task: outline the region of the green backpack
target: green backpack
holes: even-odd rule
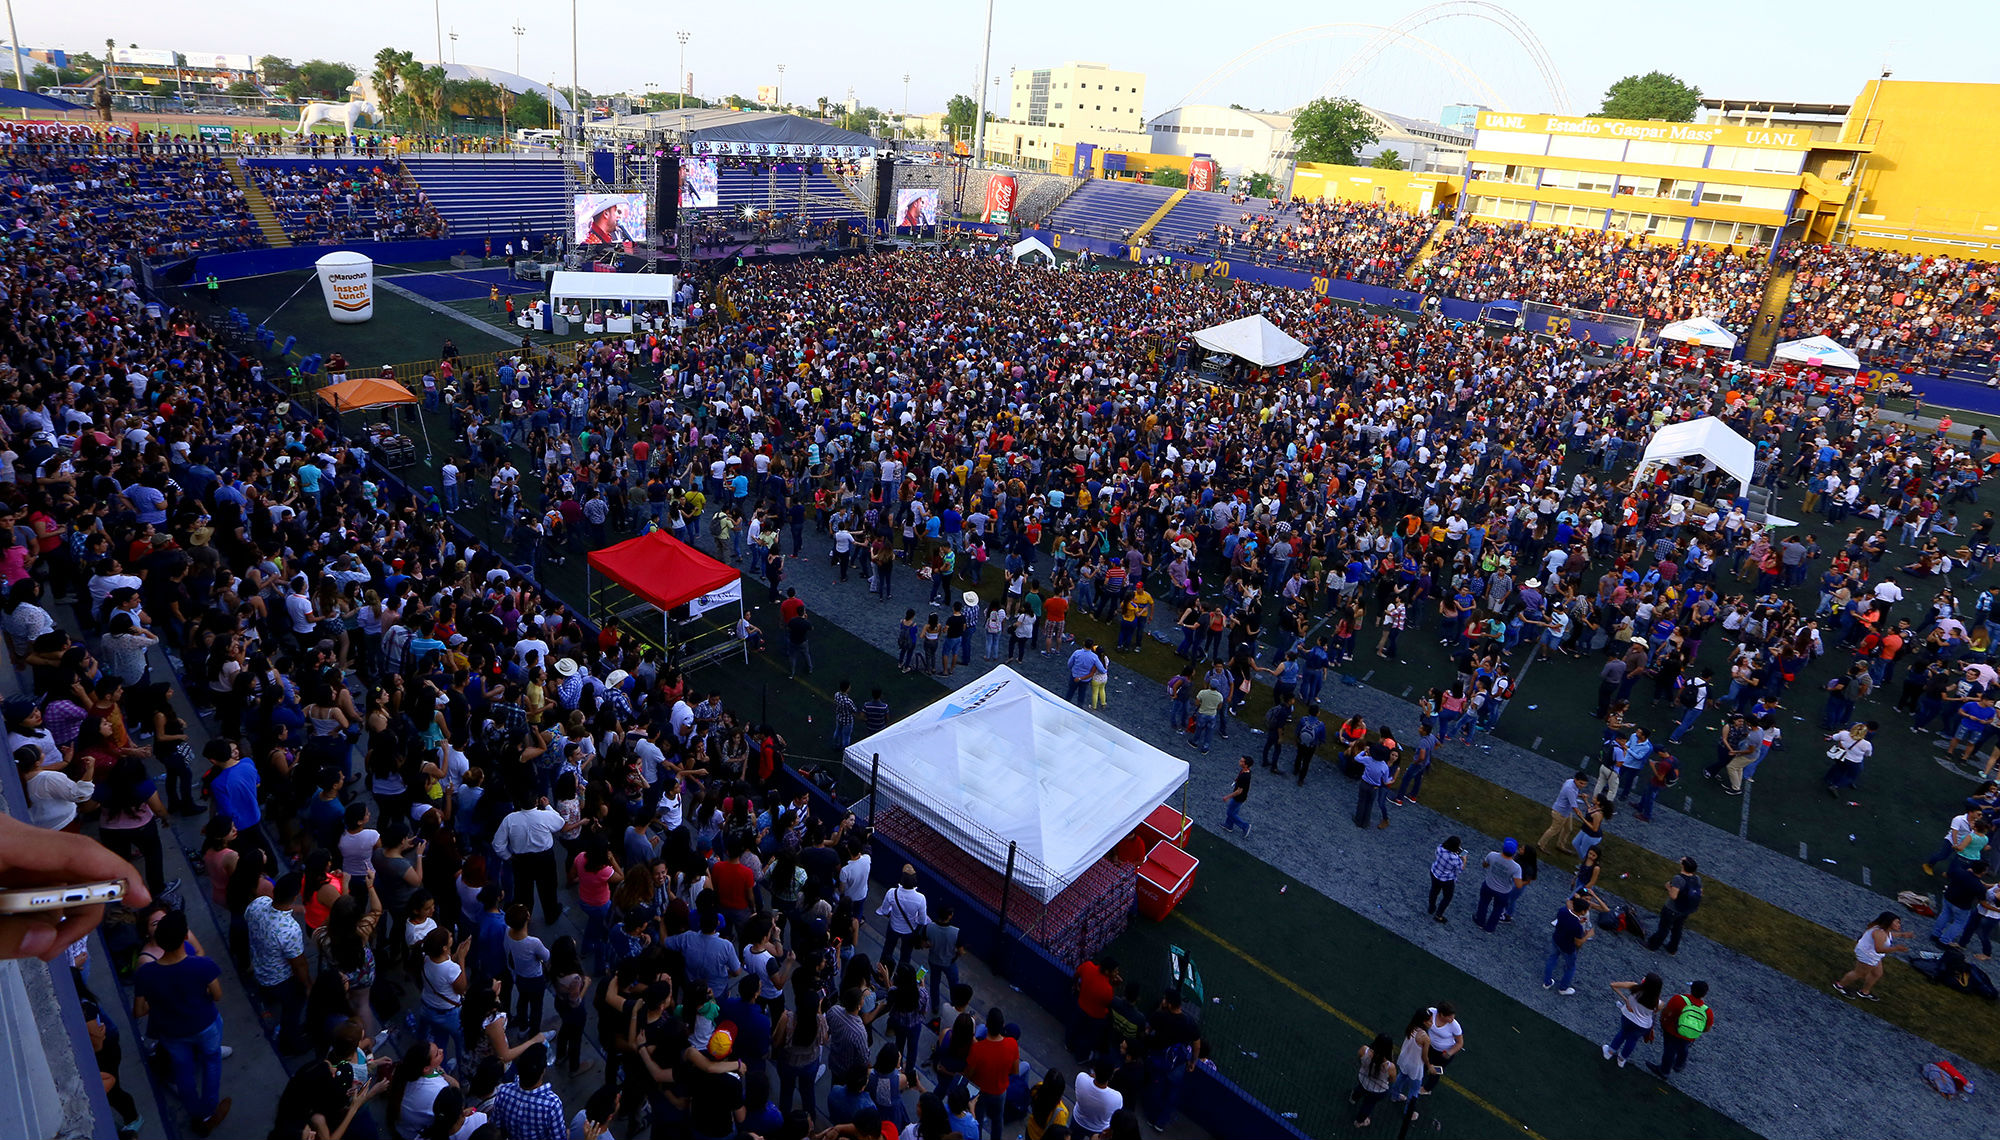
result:
[[[1707,1006],[1688,1002],[1680,1013],[1677,1022],[1676,1029],[1679,1036],[1688,1041],[1698,1040],[1705,1032],[1708,1025]]]

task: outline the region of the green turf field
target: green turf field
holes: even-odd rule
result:
[[[287,336],[296,336],[301,353],[342,353],[358,373],[371,372],[380,365],[435,358],[446,335],[455,338],[464,352],[482,352],[501,347],[500,343],[475,344],[476,333],[386,289],[376,288],[374,319],[358,324],[339,324],[331,320],[313,272],[310,268],[223,283],[214,292],[197,286],[181,290],[177,299],[208,317],[221,318],[231,309],[239,309],[255,324],[266,324],[277,333],[280,347]],[[393,279],[399,271],[378,268],[378,279]]]
[[[1150,1001],[1171,979],[1169,947],[1186,950],[1203,984],[1202,1024],[1220,1071],[1313,1136],[1355,1135],[1345,1098],[1353,1083],[1356,1051],[1378,1032],[1397,1040],[1415,1011],[1441,1000],[1454,1002],[1467,1029],[1467,1047],[1435,1094],[1425,1099],[1413,1135],[1462,1138],[1541,1137],[1719,1138],[1756,1135],[1636,1068],[1600,1065],[1594,1044],[1247,855],[1233,843],[1197,828],[1190,849],[1203,862],[1194,887],[1168,920],[1157,925],[1135,915],[1131,929],[1112,948],[1128,979],[1142,984]],[[1394,1136],[1399,1123],[1384,1104],[1365,1135]]]

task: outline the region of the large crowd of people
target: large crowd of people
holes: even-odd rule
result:
[[[73,235],[91,248],[122,247],[147,260],[257,247],[263,239],[243,204],[243,194],[219,156],[161,138],[123,134],[98,134],[64,126],[21,126],[9,128],[14,141],[6,147],[4,168],[0,168],[0,220],[9,236],[46,240],[57,234]]]
[[[1318,274],[1379,286],[1400,287],[1410,264],[1437,225],[1432,217],[1390,205],[1330,199],[1308,200],[1299,197],[1287,202],[1273,202],[1263,211],[1244,211],[1235,226],[1217,222],[1212,236],[1213,254],[1299,268]]]
[[[1759,310],[1768,276],[1762,250],[1691,244],[1680,246],[1616,232],[1544,227],[1466,219],[1442,233],[1411,275],[1411,288],[1481,302],[1509,298],[1640,317],[1655,325],[1701,315],[1733,328],[1748,329]]]
[[[321,166],[316,163],[294,163],[283,166],[253,165],[246,167],[295,244],[340,244],[346,242],[437,238],[445,235],[447,224],[423,192],[405,172],[378,164],[354,163]]]
[[[550,1140],[645,1116],[660,1135],[846,1135],[999,1136],[1025,1111],[1029,1135],[1137,1135],[1140,1118],[1164,1127],[1202,1043],[1172,991],[1129,1037],[1081,1036],[1082,1074],[1028,1068],[1008,1013],[952,979],[957,930],[912,868],[876,876],[867,829],[816,804],[788,769],[789,741],[694,675],[583,621],[538,584],[540,568],[646,527],[714,548],[764,579],[795,647],[812,627],[783,569],[809,539],[889,604],[905,577],[923,581],[943,619],[905,615],[906,666],[986,646],[1068,653],[1077,698],[1157,626],[1180,637],[1188,747],[1206,750],[1269,677],[1264,759],[1305,783],[1321,742],[1362,789],[1357,825],[1421,795],[1421,764],[1496,723],[1521,652],[1600,654],[1607,763],[1548,857],[1589,856],[1628,794],[1649,815],[1662,742],[1723,719],[1713,776],[1733,791],[1778,742],[1773,714],[1799,670],[1827,652],[1857,655],[1823,712],[1832,792],[1853,795],[1886,711],[1856,708],[1900,669],[1915,729],[1939,722],[1991,773],[1999,733],[1979,666],[1992,597],[1918,605],[1899,584],[1973,582],[1992,560],[1989,513],[1972,519],[1982,456],[1936,436],[1903,434],[1745,368],[1585,356],[1580,345],[1333,306],[1305,291],[1198,284],[1171,272],[1053,273],[988,257],[916,252],[747,266],[729,276],[730,321],[693,307],[686,331],[444,376],[453,441],[434,488],[390,481],[283,396],[193,317],[140,296],[133,260],[180,239],[185,220],[163,210],[92,223],[31,189],[15,198],[0,387],[3,625],[24,685],[4,713],[36,824],[93,833],[145,867],[128,992],[195,1131],[213,1134],[231,1118],[217,1069],[226,1038],[213,985],[239,978],[291,1072],[271,1133]],[[1479,293],[1536,290],[1559,303],[1665,315],[1754,303],[1763,268],[1724,251],[1634,251],[1592,236],[1489,233],[1424,265]],[[1725,477],[1684,466],[1632,491],[1625,467],[1660,424],[1718,414],[1758,446],[1767,483],[1804,483],[1826,529],[1778,533],[1752,519]],[[1421,700],[1419,741],[1333,713],[1326,672],[1401,635],[1443,642],[1451,668]],[[1308,360],[1236,392],[1189,378],[1192,330],[1257,312],[1308,344]],[[1958,921],[1939,938],[1970,945],[1991,874],[1984,819],[1968,811],[1942,856]],[[161,841],[178,816],[204,816],[199,885],[171,881]],[[1366,273],[1379,224],[1365,220],[1313,252]],[[1073,644],[1064,620],[1079,608],[1119,624],[1117,647]],[[201,159],[138,193],[223,193]],[[890,709],[848,701],[833,731],[886,724]],[[15,168],[70,161],[53,141],[11,148]],[[1662,1000],[1657,982],[1619,990],[1629,1020]],[[192,940],[184,911],[211,912],[227,944]],[[452,525],[468,509],[500,524],[491,544]],[[1448,1008],[1407,1039],[1455,1044]],[[595,1092],[565,1097],[552,1083],[596,1068]],[[164,154],[79,155],[154,170]],[[93,1001],[126,992],[100,976]]]
[[[1997,276],[1993,263],[1824,243],[1786,245],[1780,255],[1795,271],[1784,321],[1788,337],[1825,335],[1854,350],[1866,366],[1895,371],[1948,373],[1963,369],[1991,375],[2000,345],[2000,318],[1996,318]]]

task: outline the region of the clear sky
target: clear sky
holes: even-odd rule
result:
[[[1936,0],[1907,9],[1863,0],[1781,5],[1769,0],[1690,0],[1674,5],[1583,5],[1571,0],[1512,0],[1506,8],[1535,31],[1580,113],[1595,108],[1606,85],[1623,74],[1659,69],[1674,72],[1712,96],[1845,103],[1887,63],[1899,79],[2000,82],[2000,3]],[[939,110],[948,95],[974,87],[984,12],[977,0],[911,7],[866,0],[839,5],[778,0],[671,6],[652,0],[578,0],[581,28],[579,59],[583,87],[600,92],[676,87],[677,29],[693,34],[686,58],[698,95],[754,94],[756,86],[782,81],[789,100],[844,99],[850,88],[863,103],[898,110],[907,70],[912,111]],[[336,58],[366,70],[377,48],[390,45],[435,58],[434,6],[447,33],[445,57],[514,70],[513,23],[524,24],[519,69],[533,79],[569,84],[571,44],[569,4],[512,0],[345,0],[285,5],[263,0],[196,0],[195,4],[15,4],[22,43],[101,53],[106,35],[147,49]],[[996,4],[992,59],[996,75],[1080,58],[1147,73],[1147,115],[1172,106],[1239,55],[1295,30],[1336,21],[1389,24],[1425,6],[1412,0],[1367,6],[1291,0],[1091,0],[1077,4],[1009,4]],[[1530,56],[1493,23],[1456,17],[1415,30],[1435,51],[1397,45],[1356,71],[1345,92],[1388,110],[1429,117],[1445,102],[1472,100],[1530,112],[1557,109]],[[1304,102],[1346,69],[1375,33],[1351,26],[1246,60],[1192,100],[1276,109]]]

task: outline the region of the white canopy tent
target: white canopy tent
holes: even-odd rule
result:
[[[1699,457],[1708,466],[1722,470],[1737,480],[1740,494],[1747,496],[1755,468],[1755,446],[1715,416],[1665,425],[1649,441],[1634,474],[1633,488],[1644,485],[1660,467]]]
[[[977,681],[846,749],[844,763],[867,779],[879,755],[878,795],[908,812],[995,871],[1006,869],[1010,841],[1018,847],[1014,882],[1046,903],[1108,852],[1188,781],[1188,764],[1090,714],[1005,667],[997,667]]]
[[[1859,370],[1860,362],[1855,354],[1828,337],[1820,335],[1781,343],[1774,350],[1773,361],[1789,361],[1845,370]]]
[[[1697,317],[1671,323],[1662,328],[1659,335],[1662,341],[1682,344],[1691,343],[1704,347],[1728,350],[1734,348],[1738,342],[1738,337],[1712,320],[1704,317]]]
[[[1307,351],[1306,346],[1290,336],[1265,317],[1258,315],[1243,318],[1196,332],[1194,338],[1197,344],[1208,350],[1232,355],[1262,367],[1281,365],[1303,358]]]
[[[1011,252],[1012,261],[1018,264],[1024,257],[1037,253],[1046,258],[1049,265],[1053,266],[1058,262],[1054,251],[1045,243],[1035,237],[1027,237],[1013,245]]]
[[[627,301],[637,303],[665,302],[670,305],[677,291],[678,281],[676,275],[649,273],[606,273],[571,271],[558,271],[552,275],[549,293],[551,300],[558,303],[565,300]]]

